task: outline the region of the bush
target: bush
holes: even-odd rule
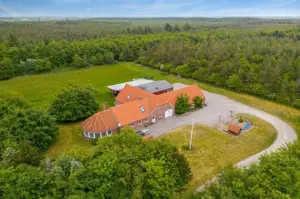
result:
[[[196,108],[202,108],[203,106],[203,100],[200,96],[196,96],[193,98],[193,102]]]
[[[242,117],[241,116],[239,119],[239,123],[245,122],[244,121]]]
[[[192,106],[188,103],[189,101],[189,97],[184,93],[177,97],[177,100],[175,106],[175,113],[180,115],[185,113],[189,111],[191,107]]]
[[[50,144],[54,141],[58,133],[58,128],[53,117],[42,111],[31,109],[18,109],[8,114],[6,114],[4,118],[0,120],[0,129],[1,139],[0,143],[9,140],[16,143],[19,143],[27,140],[35,147],[41,150],[47,149]]]
[[[49,112],[56,117],[57,120],[63,122],[73,121],[77,121],[88,117],[95,113],[98,109],[98,105],[95,93],[96,93],[95,89],[88,85],[84,86],[80,86],[76,84],[71,84],[63,89],[56,97],[51,104],[49,108]]]

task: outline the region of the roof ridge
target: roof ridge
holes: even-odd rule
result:
[[[118,128],[120,123],[115,115],[115,113],[114,113],[112,108],[110,108],[111,112],[112,115],[114,119],[117,124]]]
[[[100,114],[100,118],[104,125],[106,129],[108,129],[101,115]]]

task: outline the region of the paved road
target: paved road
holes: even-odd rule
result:
[[[230,111],[233,111],[234,114],[241,113],[247,113],[258,117],[268,122],[274,126],[278,133],[277,138],[272,145],[268,148],[260,152],[237,163],[238,166],[247,166],[250,164],[258,161],[261,155],[275,151],[281,147],[286,145],[287,143],[295,141],[297,139],[297,135],[295,131],[286,123],[279,119],[267,113],[248,106],[235,101],[228,98],[224,96],[204,91],[204,93],[207,99],[206,102],[208,106],[200,110],[193,112],[187,114],[182,116],[174,116],[164,120],[160,121],[156,124],[149,127],[152,130],[154,138],[155,137],[162,135],[184,125],[191,125],[192,120],[193,116],[195,119],[195,123],[198,124],[212,127],[217,125],[219,120],[219,114],[221,117],[221,122],[224,123],[232,120]]]

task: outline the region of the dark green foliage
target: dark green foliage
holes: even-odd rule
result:
[[[183,93],[179,96],[178,96],[176,101],[175,108],[175,113],[180,115],[185,113],[189,111],[191,107],[191,104],[189,104],[189,97],[184,93]]]
[[[7,79],[8,79],[14,76],[15,69],[13,63],[11,59],[5,57],[1,60],[0,65],[0,80]]]
[[[78,85],[73,83],[66,87],[64,87],[52,102],[49,108],[50,114],[54,115],[58,121],[64,122],[75,121],[81,120],[90,116],[95,113],[98,109],[97,99],[95,94],[96,92],[94,88],[89,85],[83,86]]]
[[[243,118],[241,117],[240,116],[239,121],[240,123],[244,122]]]
[[[202,108],[203,106],[203,100],[200,96],[196,96],[193,98],[193,102],[196,108]]]
[[[91,63],[94,65],[103,65],[104,63],[104,58],[102,54],[98,54],[96,55],[91,57]]]
[[[256,164],[246,168],[239,169],[234,167],[230,167],[224,170],[219,177],[218,181],[204,190],[204,191],[189,198],[199,199],[206,198],[258,198],[298,198],[300,194],[299,184],[300,180],[300,174],[298,170],[300,166],[299,143],[288,146],[288,149],[282,149],[281,151],[264,156],[260,161],[260,164]]]
[[[81,57],[77,54],[76,53],[73,57],[72,66],[76,68],[83,68],[88,66],[88,61],[86,56]]]
[[[51,188],[51,181],[45,172],[39,168],[25,165],[21,165],[16,168],[0,169],[0,198],[30,198],[35,199],[44,198],[52,192]]]
[[[104,55],[104,63],[109,64],[113,64],[114,62],[114,54],[111,52],[106,52]]]
[[[75,181],[74,193],[81,192],[85,192],[96,198],[172,198],[175,191],[185,185],[190,180],[190,169],[186,160],[183,155],[179,154],[177,148],[164,141],[157,140],[144,142],[141,137],[135,133],[134,129],[126,127],[122,129],[121,133],[113,136],[100,139],[96,148],[96,152],[92,160],[88,162],[86,166],[81,168],[72,176]]]
[[[1,142],[9,140],[13,142],[20,143],[27,140],[32,144],[32,146],[36,147],[40,150],[45,150],[54,141],[56,136],[58,133],[58,127],[55,123],[55,119],[53,117],[42,111],[31,109],[18,109],[4,116],[0,121],[0,133],[2,137]]]

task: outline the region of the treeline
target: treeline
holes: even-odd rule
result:
[[[289,31],[277,30],[269,32],[236,31],[204,31],[199,33],[177,32],[172,31],[174,27],[170,27],[172,32],[156,34],[136,35],[125,34],[118,36],[108,36],[101,38],[84,41],[54,41],[33,43],[20,40],[12,33],[7,41],[0,43],[0,79],[7,79],[15,76],[47,72],[57,68],[66,67],[81,68],[93,65],[111,64],[117,61],[132,61],[136,60],[141,64],[159,69],[167,73],[171,73],[209,83],[241,92],[247,93],[294,106],[300,109],[300,50],[298,38],[300,33],[296,31]],[[166,29],[170,28],[167,24]]]
[[[258,164],[253,165],[248,168],[241,168],[231,167],[227,168],[218,176],[218,180],[214,183],[206,188],[201,192],[186,198],[193,199],[205,199],[209,198],[220,199],[228,198],[233,199],[246,198],[248,199],[263,198],[282,199],[299,198],[300,192],[299,186],[300,178],[299,172],[300,162],[299,143],[291,145],[287,148],[263,157]]]

